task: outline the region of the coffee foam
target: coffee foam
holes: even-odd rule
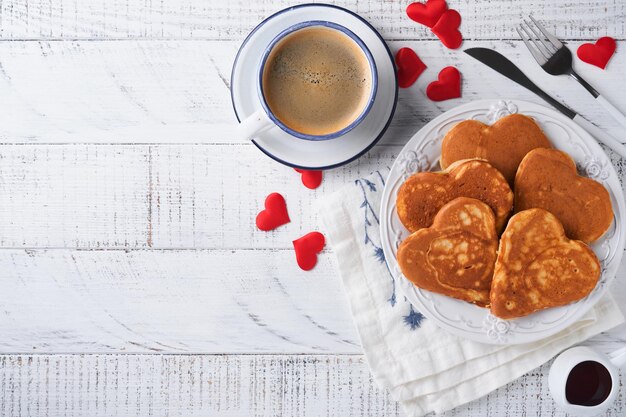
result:
[[[299,30],[285,37],[274,47],[267,60],[263,76],[263,90],[265,99],[272,112],[285,125],[298,132],[311,135],[324,135],[334,133],[348,126],[359,117],[369,100],[372,87],[372,76],[369,61],[357,43],[340,31],[320,26],[315,26]]]

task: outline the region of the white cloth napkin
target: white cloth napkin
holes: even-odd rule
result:
[[[375,380],[399,402],[408,416],[420,416],[433,411],[439,413],[476,399],[510,382],[546,362],[562,350],[622,323],[625,319],[611,296],[606,296],[578,322],[549,339],[523,345],[503,346],[483,344],[457,337],[441,329],[413,308],[401,294],[396,292],[393,280],[387,268],[380,244],[379,223],[379,206],[387,172],[375,172],[370,177],[357,179],[339,191],[322,200],[319,207],[327,238],[336,256],[340,272],[367,360]]]

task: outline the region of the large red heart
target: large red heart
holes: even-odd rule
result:
[[[398,84],[400,88],[408,88],[413,84],[427,67],[418,56],[411,48],[403,47],[396,53],[395,60],[397,68]]]
[[[442,15],[447,10],[447,5],[445,0],[428,0],[425,4],[417,2],[409,4],[406,10],[408,17],[413,20],[430,28],[436,25]]]
[[[461,15],[455,10],[450,9],[444,12],[443,14],[432,29],[433,33],[437,36],[446,47],[450,49],[457,49],[461,44],[463,39],[461,34],[458,29],[461,23]]]
[[[323,175],[322,171],[316,170],[304,170],[295,168],[295,171],[301,173],[301,180],[304,186],[310,189],[315,189],[320,186],[322,181]]]
[[[271,193],[266,197],[265,204],[265,208],[263,211],[259,212],[256,218],[256,224],[259,229],[264,231],[268,231],[290,222],[285,200],[281,194],[277,193]]]
[[[452,65],[441,70],[438,76],[438,80],[431,82],[428,86],[426,91],[428,98],[434,101],[441,101],[449,99],[461,97],[461,76],[459,71]]]
[[[325,244],[325,240],[324,235],[319,232],[311,232],[292,242],[295,250],[297,263],[300,268],[306,271],[310,270],[317,264],[317,254],[322,251]]]
[[[594,44],[588,43],[581,45],[577,50],[577,55],[582,61],[598,67],[604,70],[608,62],[616,50],[616,43],[614,39],[610,37],[602,37]]]

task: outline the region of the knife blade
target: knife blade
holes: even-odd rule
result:
[[[610,147],[625,159],[626,157],[626,147],[620,141],[603,131],[568,107],[559,102],[540,88],[534,83],[512,62],[507,58],[498,52],[487,48],[476,47],[467,49],[464,52],[506,77],[526,88],[540,97],[553,106],[559,111],[593,135],[596,139]]]
[[[568,117],[572,119],[576,116],[576,112],[565,106],[549,95],[535,84],[512,62],[507,58],[498,52],[487,48],[478,47],[466,49],[464,52],[501,74],[519,84],[538,95]]]

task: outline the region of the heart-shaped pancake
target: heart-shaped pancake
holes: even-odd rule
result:
[[[461,197],[453,200],[442,207],[435,217],[431,227],[418,230],[405,239],[398,248],[397,259],[403,274],[418,287],[435,292],[484,306],[488,304],[492,277],[498,242],[498,237],[495,230],[495,218],[493,212],[485,203],[471,198]]]
[[[560,222],[554,215],[544,209],[530,209],[518,213],[511,217],[505,231],[501,237],[493,278],[490,297],[492,314],[504,319],[510,319],[524,316],[545,308],[561,306],[579,300],[586,296],[594,289],[601,274],[600,264],[594,253],[587,245],[580,241],[568,239]]]
[[[609,192],[599,183],[591,179],[578,175],[575,164],[571,157],[564,152],[553,149],[535,149],[527,154],[520,164],[515,181],[515,212],[533,208],[542,208],[554,214],[562,224],[568,237],[586,242],[593,242],[602,236],[609,228],[614,218]]]
[[[501,118],[491,126],[486,125],[476,120],[469,120],[463,121],[454,126],[445,136],[442,143],[441,165],[444,169],[456,161],[465,159],[476,158],[484,159],[501,172],[511,185],[513,184],[518,165],[529,151],[536,148],[550,148],[551,144],[541,129],[532,118],[518,114],[513,114]]]
[[[447,170],[438,172],[419,172],[411,176],[403,183],[398,192],[396,203],[398,217],[404,226],[411,232],[431,226],[437,213],[445,204],[458,197],[468,197],[477,199],[485,203],[493,210],[497,233],[501,232],[513,208],[513,193],[503,175],[487,162],[475,159],[456,162],[449,166]]]

